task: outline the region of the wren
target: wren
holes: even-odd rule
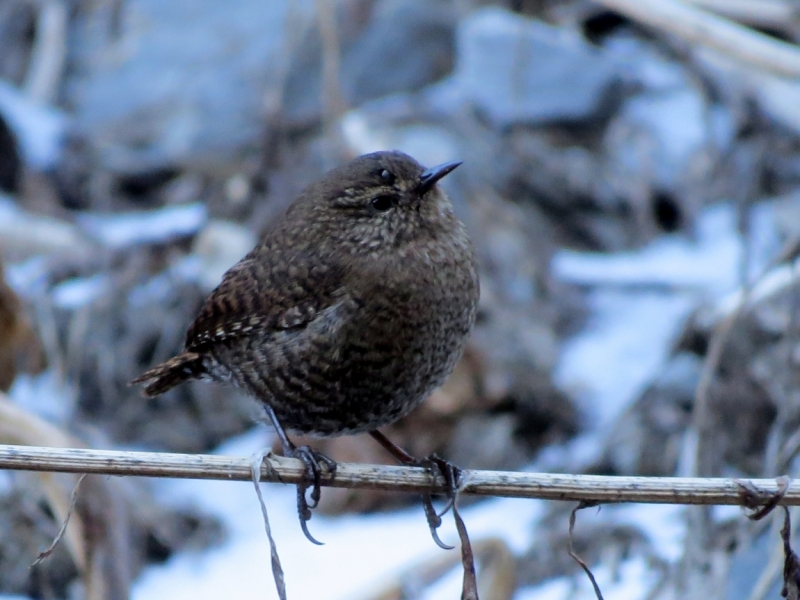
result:
[[[333,472],[336,463],[307,447],[295,447],[286,431],[325,437],[369,432],[398,459],[409,464],[415,461],[376,430],[405,416],[446,380],[462,352],[477,311],[479,284],[473,247],[445,192],[436,183],[461,163],[453,162],[426,169],[405,153],[389,151],[367,154],[330,171],[306,188],[279,219],[271,223],[259,244],[226,273],[187,332],[183,352],[143,374],[131,383],[146,383],[143,394],[152,398],[190,379],[208,379],[238,386],[262,403],[281,440],[284,454],[302,459],[314,484],[314,506],[319,497],[320,462]],[[303,486],[297,495],[303,531],[310,514]]]

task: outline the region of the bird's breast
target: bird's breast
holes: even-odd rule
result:
[[[362,329],[363,334],[396,341],[395,345],[418,346],[426,343],[430,346],[441,347],[443,337],[465,336],[472,324],[478,300],[478,283],[471,248],[466,248],[464,252],[453,253],[451,249],[433,245],[411,247],[361,277],[362,288],[359,300],[363,310]]]

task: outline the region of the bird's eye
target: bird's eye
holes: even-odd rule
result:
[[[381,171],[380,176],[383,181],[388,184],[392,184],[395,180],[395,176],[390,172],[385,169]]]
[[[381,195],[371,200],[370,203],[372,210],[379,212],[384,212],[388,210],[394,206],[394,200],[392,196],[386,195]]]

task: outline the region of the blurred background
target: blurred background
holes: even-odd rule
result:
[[[413,414],[385,432],[417,457],[437,452],[464,468],[655,476],[772,476],[797,473],[800,444],[800,303],[797,254],[800,243],[800,6],[795,0],[642,0],[635,21],[622,1],[554,0],[0,0],[0,443],[249,455],[273,442],[250,401],[232,389],[196,382],[149,401],[125,384],[150,366],[175,354],[203,299],[301,189],[327,169],[368,151],[400,148],[428,167],[452,159],[465,164],[443,182],[477,247],[482,286],[479,317],[467,350],[449,381]],[[31,569],[31,562],[53,540],[69,505],[75,477],[0,471],[0,599],[273,598],[268,547],[251,484],[87,477],[68,534],[49,559]],[[574,548],[593,569],[607,598],[755,599],[778,596],[783,565],[777,522],[749,523],[732,507],[610,506],[579,513]],[[315,548],[303,538],[296,520],[293,488],[264,486],[291,598],[453,598],[459,595],[459,554],[434,547],[416,497],[328,488],[309,528],[326,546]],[[464,516],[479,558],[482,599],[548,600],[595,597],[583,574],[567,553],[568,504],[464,497]],[[338,461],[392,462],[372,440],[352,437],[313,442]],[[737,52],[715,50],[692,23],[696,17],[728,30]],[[664,29],[646,18],[679,6]],[[776,50],[749,57],[754,40]],[[448,516],[443,537],[458,540]]]

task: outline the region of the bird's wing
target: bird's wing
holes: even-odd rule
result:
[[[264,260],[255,249],[226,273],[221,283],[208,298],[187,333],[185,345],[187,350],[201,351],[208,345],[241,337],[247,337],[282,330],[303,327],[321,312],[335,304],[343,293],[344,268],[301,256],[285,254],[278,260]]]

